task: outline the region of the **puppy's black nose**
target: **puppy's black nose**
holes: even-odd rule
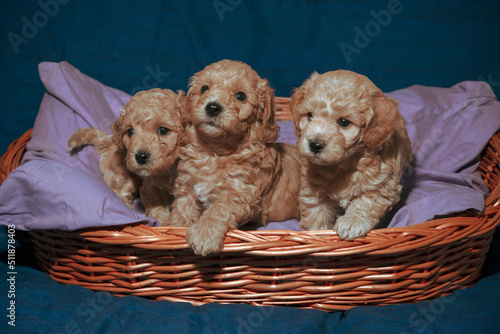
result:
[[[207,104],[205,109],[206,109],[207,114],[211,117],[215,117],[219,115],[222,111],[223,109],[221,105],[216,102],[211,102]]]
[[[321,152],[321,150],[325,147],[325,143],[321,141],[314,140],[309,142],[309,147],[311,151],[312,152],[316,154]]]
[[[141,151],[135,155],[135,159],[139,165],[143,165],[147,163],[150,157],[150,155],[148,152],[144,151]]]

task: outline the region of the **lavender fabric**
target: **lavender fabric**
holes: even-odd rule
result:
[[[55,63],[44,62],[39,65],[40,77],[46,89],[22,165],[12,172],[0,187],[0,224],[13,224],[21,230],[51,229],[70,230],[91,227],[118,225],[142,222],[152,226],[157,226],[156,220],[146,216],[137,200],[132,211],[106,186],[98,170],[98,157],[93,148],[88,147],[76,155],[69,155],[65,144],[73,132],[82,127],[95,127],[109,133],[111,125],[118,116],[122,106],[126,104],[131,96],[125,93],[107,86],[83,74],[67,62]],[[415,159],[405,175],[403,182],[405,191],[402,200],[382,222],[381,226],[407,226],[426,221],[435,217],[468,210],[480,212],[484,209],[484,199],[487,189],[476,171],[479,155],[489,139],[500,128],[500,104],[488,85],[482,82],[462,82],[450,88],[414,86],[388,94],[399,102],[401,112],[407,121]],[[295,144],[296,139],[292,122],[282,121],[279,141]],[[272,222],[263,228],[298,230],[298,220],[290,220],[286,222]]]

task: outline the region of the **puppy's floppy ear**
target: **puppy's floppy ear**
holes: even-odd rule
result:
[[[190,116],[189,112],[191,106],[189,96],[188,98],[183,90],[178,90],[177,94],[176,109],[178,111],[180,118],[181,123],[183,126],[187,126],[190,122]]]
[[[115,145],[120,149],[123,149],[124,147],[122,127],[126,112],[126,107],[128,106],[124,106],[121,110],[120,116],[119,117],[114,123],[112,126],[113,133],[112,140]]]
[[[305,93],[305,89],[303,85],[300,87],[296,88],[293,93],[290,100],[290,112],[292,113],[294,121],[296,135],[299,136],[301,131],[300,124],[300,117],[297,106],[302,103],[304,100]]]
[[[278,136],[279,132],[279,128],[276,123],[275,120],[274,92],[266,79],[262,79],[258,84],[258,90],[260,99],[259,112],[259,120],[262,124],[262,138],[264,142],[269,143],[275,142]]]
[[[301,120],[299,109],[299,105],[303,103],[305,99],[305,88],[311,84],[311,82],[319,76],[319,73],[315,70],[303,83],[300,87],[296,88],[293,92],[290,103],[290,110],[294,118],[295,132],[297,136],[300,136],[301,130],[300,124]]]
[[[374,113],[373,117],[367,125],[363,138],[365,145],[370,148],[375,148],[381,145],[388,140],[396,128],[398,121],[401,117],[399,111],[396,101],[386,96],[380,91],[372,95],[372,108]]]

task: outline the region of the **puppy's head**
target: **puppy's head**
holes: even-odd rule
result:
[[[320,165],[331,165],[347,159],[357,152],[369,149],[376,149],[389,139],[391,135],[396,129],[400,116],[396,102],[383,94],[367,77],[346,70],[338,70],[323,74],[313,73],[293,94],[291,98],[291,108],[294,118],[296,132],[299,138],[298,143],[299,149],[312,163]]]
[[[133,96],[129,102],[122,108],[120,116],[113,126],[113,140],[118,147],[127,149],[126,166],[132,172],[144,177],[156,175],[161,173],[172,166],[180,155],[180,149],[184,136],[184,125],[181,120],[181,112],[185,97],[183,91],[176,94],[170,90],[164,89],[153,89],[140,92]]]
[[[186,103],[186,108],[196,132],[198,139],[216,151],[225,152],[233,152],[243,143],[249,141],[262,141],[268,143],[276,141],[279,130],[274,118],[274,92],[270,87],[267,80],[263,79],[248,65],[238,61],[222,60],[206,67],[201,71],[195,74],[190,80]]]

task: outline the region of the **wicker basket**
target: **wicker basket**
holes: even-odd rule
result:
[[[176,227],[150,227],[139,225],[80,230],[72,232],[49,230],[32,232],[39,264],[52,278],[61,283],[78,285],[97,291],[106,291],[118,296],[135,295],[152,299],[188,302],[198,305],[206,303],[248,303],[256,305],[290,306],[330,311],[345,310],[358,305],[374,305],[408,303],[429,300],[471,286],[478,278],[496,226],[500,219],[499,205],[500,189],[497,185],[500,173],[500,137],[497,133],[492,139],[482,155],[480,171],[490,190],[484,214],[480,216],[463,215],[435,220],[404,228],[389,228],[371,231],[366,237],[351,242],[341,241],[333,231],[301,232],[273,230],[247,232],[236,230],[228,232],[222,254],[207,257],[197,256],[187,247],[184,236],[187,229]],[[31,134],[29,130],[23,137],[11,144],[0,162],[0,183],[18,165]],[[277,98],[278,120],[291,119],[287,98]]]

